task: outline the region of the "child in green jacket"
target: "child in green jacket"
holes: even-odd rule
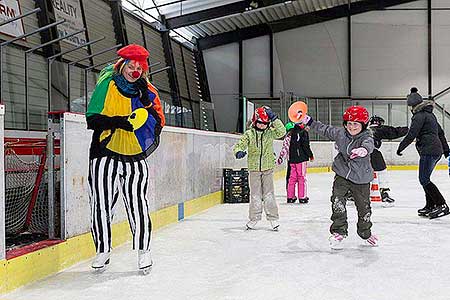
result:
[[[245,132],[234,148],[234,152],[237,159],[243,159],[248,152],[248,161],[250,193],[249,216],[249,221],[246,225],[247,229],[255,229],[257,222],[261,220],[262,214],[262,206],[264,205],[267,220],[269,221],[273,230],[277,231],[279,227],[279,222],[278,207],[275,200],[273,178],[273,170],[275,166],[275,158],[273,146],[273,140],[284,137],[285,131],[284,125],[267,105],[255,110],[252,120],[252,127]]]

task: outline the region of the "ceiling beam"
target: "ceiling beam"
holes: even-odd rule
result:
[[[417,0],[365,0],[351,3],[350,13],[347,4],[313,12],[290,17],[273,21],[268,23],[260,24],[232,31],[201,38],[197,40],[199,50],[202,50],[222,45],[265,35],[270,32],[274,33],[333,20],[349,16],[376,10],[383,10],[388,7],[416,1]]]
[[[168,28],[172,29],[196,24],[206,20],[210,20],[223,17],[234,14],[241,13],[246,11],[250,8],[255,9],[283,3],[287,0],[246,0],[244,1],[240,1],[199,11],[171,18],[167,18],[167,24]]]

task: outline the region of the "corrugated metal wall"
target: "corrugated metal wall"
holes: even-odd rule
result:
[[[129,13],[128,12],[124,12],[124,16],[128,41],[131,44],[135,44],[144,45],[143,34],[142,35],[141,23],[133,16]]]
[[[187,86],[186,76],[185,76],[183,60],[182,54],[181,45],[175,42],[172,42],[172,47],[175,64],[176,71],[178,82],[180,92],[180,96],[186,98],[190,98]]]
[[[47,92],[47,59],[39,53],[29,55],[29,102],[28,129],[26,114],[24,72],[24,51],[41,43],[41,34],[35,34],[23,41],[19,41],[13,45],[4,48],[3,59],[3,99],[6,105],[5,125],[7,129],[32,130],[45,130],[47,126],[48,99]],[[72,66],[70,70],[70,104],[68,104],[68,92],[67,63],[73,61],[82,59],[90,54],[87,47],[63,56],[63,61],[54,61],[52,67],[52,104],[50,110],[66,110],[70,107],[71,111],[84,113],[85,109],[84,70],[77,66]],[[184,117],[186,125],[193,126],[194,122],[198,124],[199,113],[194,107],[200,108],[198,103],[201,99],[197,71],[192,50],[173,40],[172,45],[175,64],[183,105],[188,111]],[[84,10],[84,18],[90,42],[104,35],[105,39],[91,46],[92,54],[117,44],[113,23],[111,8],[107,0],[79,0]],[[129,12],[124,11],[124,19],[128,42],[137,44],[146,45],[150,53],[150,63],[161,62],[158,66],[153,67],[151,72],[167,66],[161,34],[150,24]],[[166,112],[170,124],[180,124],[175,121],[175,115],[180,112],[173,111],[168,71],[163,71],[152,76],[151,81],[160,90],[161,98],[167,105]],[[38,18],[36,14],[23,19],[25,33],[38,28]],[[94,65],[117,57],[114,50],[93,58]],[[88,72],[88,102],[96,81],[96,72]],[[34,0],[20,0],[22,14],[35,8]],[[74,49],[74,45],[61,41],[60,44],[62,52],[70,49]],[[79,64],[86,66],[91,65],[91,61],[86,59]],[[0,35],[5,40],[12,38]]]
[[[153,69],[158,69],[162,67],[166,66],[166,62],[162,42],[161,35],[157,31],[152,28],[145,26],[144,30],[146,42],[147,47],[150,53],[150,62],[153,63],[159,62],[162,63]],[[169,72],[166,71],[155,74],[157,75],[152,76],[152,81],[157,88],[164,91],[171,91],[170,87],[168,73]]]
[[[192,100],[196,101],[200,101],[201,99],[201,93],[199,85],[199,79],[196,66],[194,55],[191,49],[183,48],[183,53],[188,82],[190,95]]]
[[[91,41],[101,37],[105,36],[104,40],[98,42],[91,46],[92,53],[98,52],[104,49],[115,45],[116,43],[111,9],[108,3],[100,0],[92,1],[88,1],[84,0],[83,2],[89,38]],[[114,51],[112,51],[93,57],[94,64],[96,64],[112,59],[117,56]]]

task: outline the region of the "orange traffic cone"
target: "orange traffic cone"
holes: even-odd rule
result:
[[[379,188],[379,183],[378,179],[377,172],[374,172],[374,178],[371,183],[370,186],[370,198],[371,202],[380,202],[382,201],[381,194]]]

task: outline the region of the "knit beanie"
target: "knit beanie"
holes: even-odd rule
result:
[[[410,90],[411,93],[407,96],[407,105],[413,107],[423,102],[423,100],[422,96],[418,93],[418,89],[416,87],[412,87]]]

